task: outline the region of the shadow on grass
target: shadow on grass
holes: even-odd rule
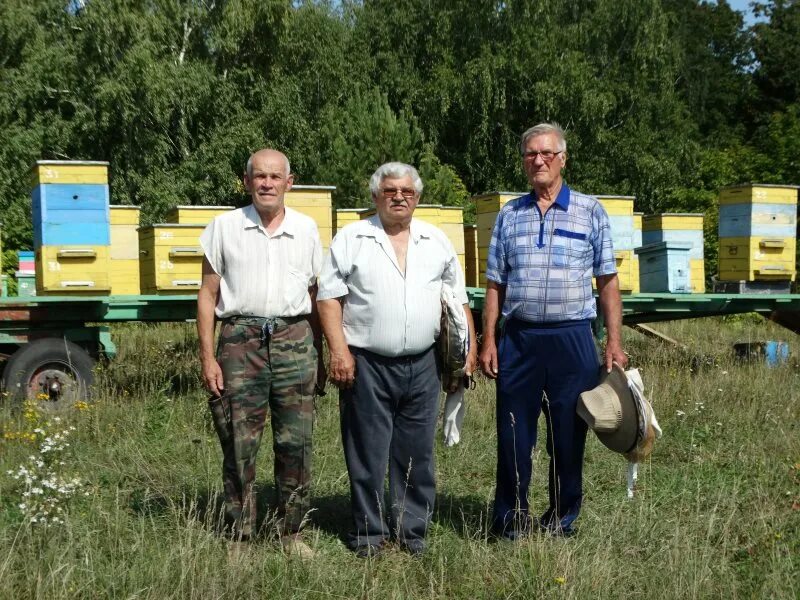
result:
[[[312,524],[324,532],[337,537],[343,542],[347,543],[347,535],[352,527],[350,500],[348,494],[333,494],[322,496],[312,496],[312,509],[311,520]]]
[[[442,494],[437,497],[437,506],[433,516],[433,521],[444,528],[452,529],[459,536],[466,539],[486,538],[490,527],[492,506],[485,498],[473,495],[462,496],[450,494]]]

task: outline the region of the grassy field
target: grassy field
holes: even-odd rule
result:
[[[655,326],[693,349],[686,353],[626,330],[626,347],[642,374],[665,434],[649,463],[642,465],[636,499],[625,499],[625,462],[589,435],[585,473],[585,498],[578,536],[567,540],[538,535],[518,543],[496,542],[486,533],[495,476],[493,385],[485,380],[469,396],[462,443],[450,449],[437,442],[439,495],[427,554],[418,560],[396,550],[375,562],[359,560],[340,541],[348,526],[348,482],[338,436],[338,410],[335,390],[318,400],[315,430],[314,505],[308,536],[319,557],[307,563],[283,555],[266,535],[235,561],[229,559],[226,543],[215,533],[220,516],[220,453],[197,376],[195,338],[191,326],[119,325],[113,333],[120,349],[119,358],[100,370],[96,402],[58,416],[41,413],[35,403],[23,409],[5,403],[0,409],[0,592],[2,598],[472,598],[762,598],[800,597],[800,372],[795,359],[777,368],[734,361],[733,342],[773,339],[790,341],[792,357],[800,357],[800,338],[755,317],[677,322]],[[547,499],[544,443],[536,452],[531,498],[535,511],[542,512]],[[265,443],[259,457],[260,505],[265,512],[273,495],[271,444]],[[31,498],[52,499],[49,516],[29,522]],[[37,479],[26,487],[23,466]]]

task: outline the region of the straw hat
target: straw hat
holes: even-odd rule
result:
[[[601,376],[599,385],[593,389],[582,393],[578,402],[577,413],[596,434],[600,441],[611,450],[621,453],[630,452],[637,444],[639,437],[639,412],[636,401],[629,386],[628,379],[624,371],[617,363],[613,363],[612,370],[609,374],[605,368],[601,366]]]

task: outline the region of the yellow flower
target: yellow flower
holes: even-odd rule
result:
[[[566,581],[565,577],[560,576],[554,578],[554,582],[558,584],[559,585],[563,585],[567,582]]]
[[[49,395],[45,393],[41,393],[37,394],[37,399],[41,401],[48,400],[49,400]]]

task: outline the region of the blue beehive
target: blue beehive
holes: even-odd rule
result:
[[[34,247],[62,245],[110,245],[109,189],[107,185],[87,184],[40,184],[34,187],[32,196]]]
[[[641,292],[656,293],[660,292],[679,293],[692,293],[689,260],[692,246],[691,242],[670,241],[648,244],[634,250],[639,258],[639,276]]]

